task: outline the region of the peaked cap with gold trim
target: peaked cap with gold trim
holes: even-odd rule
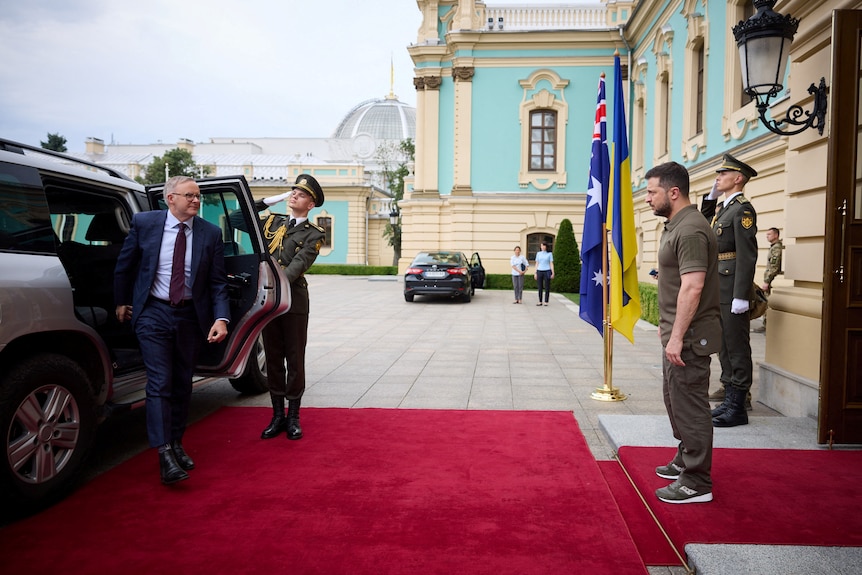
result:
[[[321,207],[324,202],[324,193],[318,181],[312,176],[308,174],[300,174],[297,178],[292,188],[301,190],[310,195],[314,201],[315,207]]]
[[[721,172],[730,170],[739,172],[747,178],[749,179],[753,177],[757,176],[757,172],[750,166],[732,156],[732,155],[728,153],[724,155],[722,166],[716,169],[716,172]]]

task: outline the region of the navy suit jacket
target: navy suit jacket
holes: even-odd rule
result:
[[[157,210],[134,214],[129,234],[125,241],[116,266],[114,286],[116,305],[133,305],[132,323],[133,327],[147,303],[157,270],[162,237],[167,216],[167,210]],[[197,216],[191,221],[193,234],[192,247],[191,278],[192,299],[203,334],[207,335],[216,318],[230,319],[230,310],[224,259],[224,248],[221,229]]]

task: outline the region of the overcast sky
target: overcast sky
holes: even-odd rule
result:
[[[365,100],[385,97],[390,91],[390,62],[394,67],[394,92],[399,100],[415,107],[414,71],[406,47],[415,41],[422,17],[414,0],[0,0],[0,136],[38,146],[52,132],[66,137],[68,150],[82,153],[87,136],[122,144],[175,143],[180,137],[203,143],[211,137],[327,137],[333,133],[341,119],[356,105]],[[488,5],[551,3],[547,0],[489,0]]]

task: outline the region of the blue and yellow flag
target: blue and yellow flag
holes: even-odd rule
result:
[[[610,176],[610,166],[607,137],[607,129],[605,76],[602,72],[599,82],[591,155],[587,200],[585,211],[581,248],[582,266],[580,288],[579,316],[597,329],[603,335],[604,314],[606,255],[603,246],[604,223],[607,206]]]
[[[630,161],[627,137],[624,96],[619,55],[615,57],[614,122],[613,131],[613,167],[610,186],[613,191],[610,201],[607,226],[611,232],[610,263],[610,314],[612,327],[634,343],[633,329],[641,314],[641,310],[636,262],[637,250],[637,241],[635,233]]]

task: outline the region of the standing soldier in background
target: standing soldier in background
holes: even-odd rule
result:
[[[761,287],[767,295],[771,293],[771,286],[774,279],[778,274],[782,273],[782,258],[783,244],[780,238],[780,233],[777,228],[773,227],[766,231],[766,237],[770,244],[767,260],[767,266],[764,275],[764,282]],[[761,329],[755,329],[756,333],[765,331],[766,325],[766,316],[764,315]]]
[[[780,238],[780,233],[777,228],[773,227],[766,231],[766,238],[770,243],[770,247],[768,252],[767,267],[764,274],[764,283],[761,287],[767,294],[771,293],[771,288],[772,282],[777,275],[781,273],[782,265],[782,256],[783,244]]]
[[[757,173],[753,168],[726,153],[722,165],[716,170],[717,174],[713,189],[703,200],[701,211],[711,225],[717,237],[718,249],[722,344],[719,356],[721,367],[720,380],[725,389],[724,400],[712,413],[714,427],[730,427],[747,424],[746,402],[753,380],[753,367],[750,342],[750,308],[754,286],[754,274],[757,260],[756,211],[743,194],[743,188]],[[718,198],[726,194],[723,204],[717,207]]]

